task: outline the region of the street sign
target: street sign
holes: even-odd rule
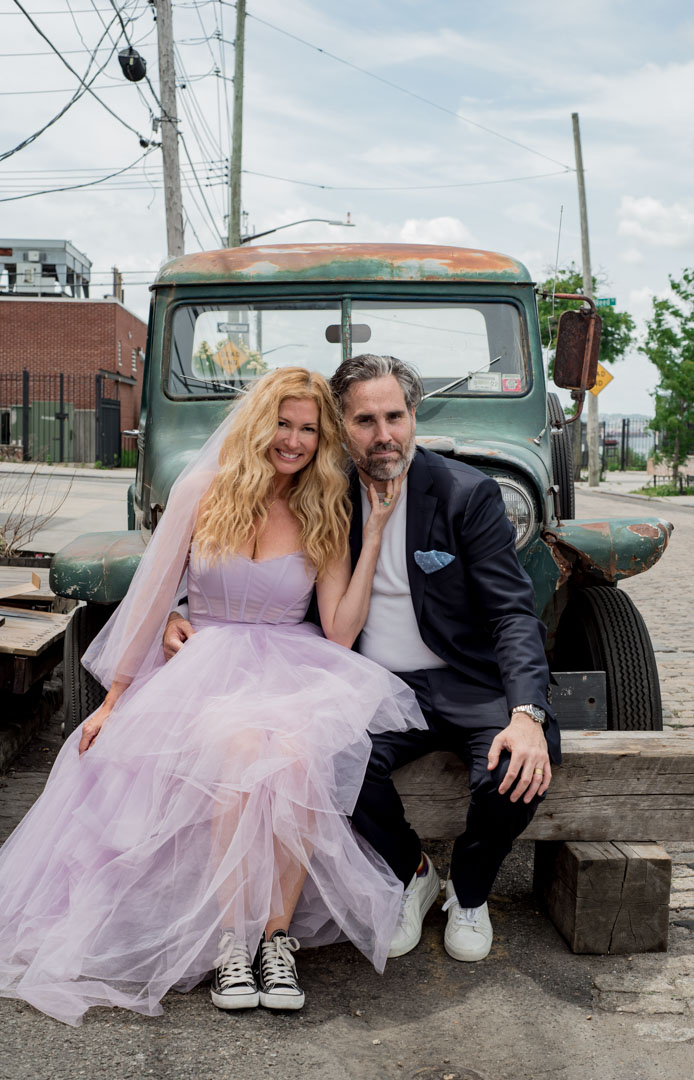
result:
[[[616,306],[616,297],[599,297],[601,298],[596,298],[595,302],[597,307]]]
[[[612,375],[598,362],[597,367],[597,372],[595,385],[591,388],[589,392],[596,396],[613,380],[614,376]]]

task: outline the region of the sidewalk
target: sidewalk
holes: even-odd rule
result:
[[[652,505],[654,509],[659,506],[666,504],[672,504],[682,508],[687,507],[694,508],[694,495],[686,496],[649,496],[642,494],[633,494],[634,491],[649,485],[655,493],[658,489],[652,486],[652,477],[644,471],[616,471],[605,473],[605,478],[600,484],[598,488],[590,488],[586,480],[576,483],[576,491],[588,494],[601,493],[638,500]]]
[[[0,475],[7,474],[30,474],[34,473],[38,476],[47,476],[68,479],[73,478],[78,479],[87,478],[102,480],[115,480],[132,482],[135,478],[136,468],[126,468],[110,469],[85,466],[80,463],[74,464],[49,465],[33,462],[20,462],[0,461]]]
[[[127,490],[135,477],[135,469],[102,469],[1,462],[0,468],[0,521],[4,522],[10,513],[15,512],[26,518],[40,518],[65,495],[65,500],[32,539],[22,545],[25,550],[54,553],[84,533],[123,530],[127,529]],[[26,485],[31,480],[31,490],[27,498]]]

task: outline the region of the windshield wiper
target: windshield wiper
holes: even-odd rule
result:
[[[177,379],[183,383],[186,388],[190,387],[208,389],[212,388],[217,393],[232,391],[243,395],[249,391],[245,388],[219,380],[202,380],[189,376],[184,375],[175,371],[171,371],[172,375]]]
[[[443,396],[449,391],[460,385],[462,383],[468,381],[470,377],[476,374],[488,371],[492,365],[502,359],[502,355],[498,356],[487,365],[465,375],[439,388],[424,395],[422,401],[426,400],[433,397]]]

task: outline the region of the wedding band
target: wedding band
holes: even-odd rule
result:
[[[543,775],[545,770],[541,768],[537,768],[533,770],[533,774],[536,775]]]

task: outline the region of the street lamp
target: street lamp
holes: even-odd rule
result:
[[[322,222],[333,226],[350,227],[354,227],[354,223],[350,220],[351,215],[348,211],[346,221],[320,218],[313,218],[303,219],[267,230],[247,236],[241,238],[240,243],[244,244],[263,236],[300,224],[311,222]]]

